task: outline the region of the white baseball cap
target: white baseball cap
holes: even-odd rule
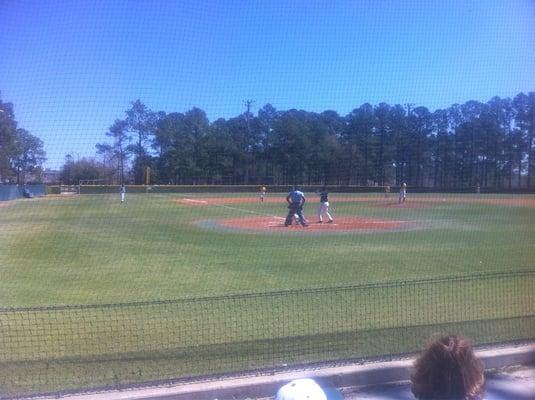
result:
[[[278,390],[275,400],[329,400],[321,387],[312,379],[297,379],[285,385]]]

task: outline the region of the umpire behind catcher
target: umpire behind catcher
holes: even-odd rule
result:
[[[299,217],[299,221],[303,227],[307,227],[308,225],[304,217],[302,212],[306,199],[304,193],[300,191],[294,186],[291,192],[287,195],[286,200],[289,205],[289,211],[285,221],[285,226],[287,227],[291,224],[293,215],[295,214]]]

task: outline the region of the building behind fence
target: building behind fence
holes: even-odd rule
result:
[[[235,372],[269,370],[320,362],[377,357],[386,358],[418,350],[433,333],[459,332],[473,339],[477,345],[535,338],[535,270],[519,272],[480,274],[445,278],[249,294],[136,303],[0,309],[0,398],[51,392],[61,392],[98,387],[120,387],[142,382],[202,378]]]

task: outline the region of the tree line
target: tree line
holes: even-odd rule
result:
[[[10,183],[25,184],[30,174],[33,180],[40,180],[40,175],[42,168],[42,164],[46,159],[46,154],[43,147],[43,143],[41,139],[33,135],[25,129],[19,128],[15,117],[12,103],[4,102],[0,99],[0,183]]]
[[[145,184],[150,173],[150,184],[256,184],[399,185],[402,181],[412,186],[452,189],[480,186],[490,188],[518,188],[534,186],[535,92],[520,93],[513,98],[494,97],[487,102],[469,101],[432,112],[425,106],[377,104],[364,104],[342,117],[336,111],[312,112],[294,109],[279,111],[269,104],[263,105],[254,116],[250,109],[252,102],[246,102],[244,112],[236,117],[210,122],[202,109],[194,108],[185,112],[153,112],[139,100],[134,101],[123,119],[117,119],[105,133],[110,141],[97,144],[96,149],[108,181]]]
[[[116,119],[105,133],[107,140],[97,144],[95,157],[75,160],[70,156],[66,157],[61,176],[63,183],[77,184],[81,180],[97,180],[102,183],[167,184],[259,184],[394,185],[404,182],[411,186],[451,189],[469,188],[479,185],[483,188],[522,188],[534,186],[534,168],[535,92],[517,94],[514,98],[494,97],[487,102],[469,101],[432,112],[427,107],[411,105],[364,104],[342,117],[335,111],[313,112],[294,109],[280,111],[267,103],[254,114],[251,110],[252,101],[246,102],[244,112],[233,118],[209,121],[204,111],[197,107],[185,112],[154,112],[139,100],[134,101],[121,119]],[[0,101],[0,182],[24,183],[28,174],[37,176],[46,157],[41,139],[16,125],[12,104]]]

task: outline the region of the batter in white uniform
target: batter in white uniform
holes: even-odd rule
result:
[[[325,187],[324,187],[320,193],[320,204],[318,210],[318,216],[319,220],[318,223],[323,223],[323,216],[325,215],[328,219],[328,223],[332,223],[333,219],[330,213],[329,212],[329,208],[328,193]]]

